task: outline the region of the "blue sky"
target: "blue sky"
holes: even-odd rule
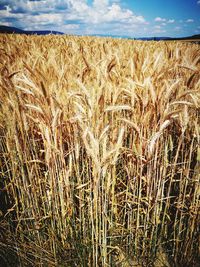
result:
[[[71,34],[78,34],[83,35],[92,34],[123,35],[132,37],[153,36],[170,36],[174,37],[194,35],[200,33],[200,0],[168,0],[164,1],[154,0],[16,0],[0,0],[0,24],[3,25],[18,27],[25,30],[55,30]]]

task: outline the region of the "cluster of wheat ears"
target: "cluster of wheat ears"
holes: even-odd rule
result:
[[[200,186],[198,173],[199,169],[200,153],[198,147],[200,139],[199,131],[200,77],[200,50],[198,44],[179,42],[147,42],[106,38],[63,36],[48,36],[0,35],[0,178],[2,202],[1,207],[0,227],[9,233],[9,235],[0,234],[0,258],[9,261],[10,250],[17,256],[18,266],[168,266],[197,266],[199,251],[199,207]]]

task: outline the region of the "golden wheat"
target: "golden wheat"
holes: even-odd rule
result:
[[[5,188],[4,204],[1,204],[2,221],[8,221],[10,237],[8,243],[13,242],[13,249],[19,260],[20,266],[145,266],[177,264],[184,266],[197,266],[199,251],[198,245],[199,201],[199,108],[200,86],[200,54],[199,45],[187,42],[147,42],[106,38],[63,36],[0,35],[0,177],[1,189]]]

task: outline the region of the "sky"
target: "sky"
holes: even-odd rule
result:
[[[69,34],[87,35],[96,34],[124,36],[136,37],[161,36],[177,37],[194,35],[195,34],[200,34],[200,0],[167,0],[163,1],[155,0],[0,0],[0,25],[12,26],[25,30],[53,30],[63,32]]]

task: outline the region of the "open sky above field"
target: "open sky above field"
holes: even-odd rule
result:
[[[169,0],[165,1],[155,0],[0,0],[0,24],[3,25],[18,27],[25,30],[54,30],[66,33],[83,35],[88,34],[100,34],[126,36],[134,37],[155,36],[165,36],[176,37],[193,35],[200,33],[200,0]]]

